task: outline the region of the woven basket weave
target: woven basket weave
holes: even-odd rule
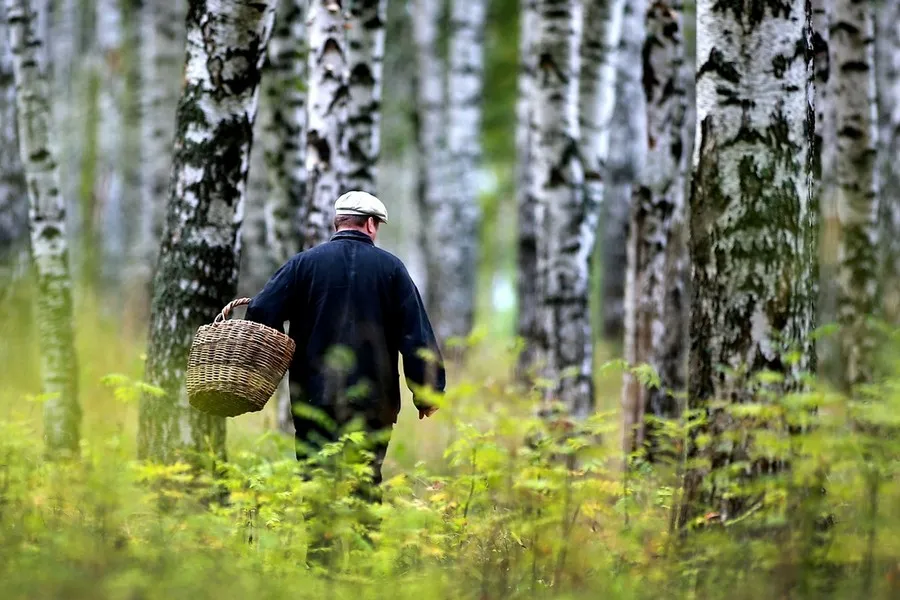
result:
[[[234,307],[250,304],[250,298],[242,298],[230,302],[215,319],[213,324],[201,326],[195,335],[190,352],[186,377],[189,402],[194,408],[212,415],[228,417],[262,410],[284,376],[289,366],[295,350],[295,342],[285,334],[262,324],[245,320],[227,320]]]

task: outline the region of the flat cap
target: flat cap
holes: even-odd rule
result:
[[[388,221],[388,217],[386,208],[382,202],[376,197],[364,191],[349,191],[339,197],[335,203],[335,213],[338,215],[352,215],[374,217],[385,223]]]

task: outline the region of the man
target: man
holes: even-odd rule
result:
[[[336,441],[343,427],[355,420],[376,436],[372,436],[374,485],[381,483],[381,469],[391,432],[400,409],[398,354],[402,354],[405,377],[413,390],[428,387],[443,393],[446,377],[438,345],[418,291],[401,260],[373,245],[380,225],[389,219],[382,201],[365,192],[351,191],[338,198],[335,204],[334,234],[330,241],[295,256],[282,266],[249,305],[246,318],[283,331],[283,322],[290,321],[289,334],[297,344],[289,374],[299,459],[330,441]],[[413,395],[420,419],[434,414],[436,408],[421,397]]]

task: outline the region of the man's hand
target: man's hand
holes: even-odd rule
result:
[[[438,409],[437,407],[430,407],[423,409],[419,409],[419,420],[432,416]]]

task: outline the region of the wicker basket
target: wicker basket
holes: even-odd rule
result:
[[[186,377],[189,402],[196,409],[212,415],[228,417],[262,410],[275,391],[289,366],[295,350],[295,342],[285,334],[262,324],[245,320],[226,320],[235,307],[249,304],[250,298],[240,298],[228,304],[215,319],[213,324],[201,326],[194,338],[190,352]]]

